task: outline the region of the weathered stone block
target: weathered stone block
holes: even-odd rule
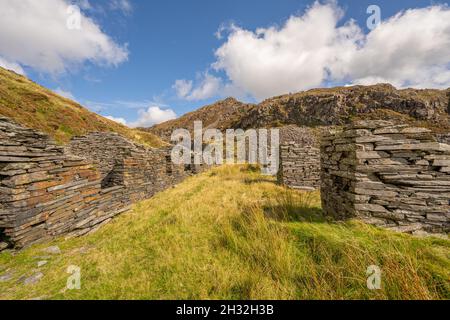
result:
[[[338,218],[358,217],[375,225],[389,227],[399,231],[412,232],[419,230],[430,232],[450,232],[450,145],[436,142],[438,139],[432,135],[428,129],[412,128],[405,125],[397,126],[383,122],[374,122],[366,121],[347,128],[327,138],[327,147],[321,149],[322,182],[321,186],[322,204],[325,214]],[[341,146],[342,138],[350,135],[353,141],[348,142],[344,151]],[[368,143],[376,145],[373,150],[361,147],[358,143]],[[364,132],[354,131],[355,128],[369,130]]]

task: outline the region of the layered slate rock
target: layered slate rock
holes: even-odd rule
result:
[[[74,137],[67,146],[66,149],[71,154],[88,159],[97,165],[101,174],[102,179],[107,178],[108,174],[113,170],[118,160],[131,156],[132,152],[139,149],[142,150],[146,149],[142,145],[138,145],[132,142],[116,133],[93,132],[85,136]]]
[[[445,233],[449,231],[450,223],[450,145],[442,142],[427,129],[411,127],[386,121],[359,121],[341,131],[335,132],[323,137],[321,148],[321,160],[322,172],[321,176],[322,204],[325,213],[338,219],[357,217],[377,226],[382,226],[405,232],[420,232]]]
[[[316,138],[309,128],[293,126],[287,126],[280,130],[281,145],[280,146],[280,165],[277,177],[279,183],[294,189],[307,190],[314,190],[320,188],[320,150],[318,147],[318,142]]]
[[[6,242],[9,247],[20,248],[37,242],[41,242],[61,235],[77,236],[93,232],[119,214],[129,209],[132,203],[149,197],[180,182],[193,173],[184,166],[173,165],[170,158],[170,149],[151,149],[133,143],[118,135],[96,133],[86,137],[77,138],[68,148],[70,152],[63,147],[58,145],[46,135],[19,125],[6,118],[0,118],[0,241],[3,249]]]

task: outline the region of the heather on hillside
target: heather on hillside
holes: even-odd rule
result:
[[[132,129],[103,117],[88,110],[76,102],[60,96],[53,92],[33,82],[25,77],[4,69],[0,67],[0,116],[8,117],[23,125],[43,132],[49,135],[61,144],[67,143],[72,137],[84,135],[91,132],[116,132],[136,142],[155,147],[163,145],[163,142],[156,136],[150,133]]]

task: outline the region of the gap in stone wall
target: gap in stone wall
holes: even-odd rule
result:
[[[172,176],[173,174],[173,170],[171,157],[172,156],[168,155],[165,157],[166,163],[166,173],[168,176]]]
[[[10,247],[11,246],[10,241],[10,240],[6,235],[5,230],[4,228],[0,228],[0,251],[1,251]]]
[[[106,189],[118,186],[123,186],[123,177],[120,175],[122,174],[120,171],[122,167],[117,163],[116,163],[112,169],[112,170],[107,173],[104,177],[101,182],[101,189]],[[117,178],[120,176],[120,179]]]

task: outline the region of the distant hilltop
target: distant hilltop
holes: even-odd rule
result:
[[[46,133],[61,144],[67,143],[72,137],[84,135],[93,132],[115,132],[135,142],[158,148],[169,141],[173,130],[183,128],[193,131],[194,121],[202,121],[204,129],[215,128],[220,130],[279,127],[293,125],[317,128],[316,132],[320,132],[319,127],[340,126],[348,123],[352,120],[398,120],[416,126],[426,127],[437,133],[450,133],[450,88],[445,90],[427,89],[407,89],[399,90],[389,84],[381,84],[370,86],[360,86],[314,89],[307,91],[270,98],[258,104],[243,103],[234,98],[228,98],[186,114],[177,119],[162,123],[149,128],[132,129],[89,111],[78,103],[62,97],[24,77],[0,67],[0,116],[8,117],[25,126]]]
[[[427,89],[407,89],[399,90],[389,84],[378,84],[370,86],[360,86],[314,89],[308,91],[274,97],[257,104],[249,104],[243,103],[233,98],[229,98],[204,107],[176,119],[152,127],[145,130],[159,136],[168,141],[173,130],[179,128],[193,129],[193,122],[198,120],[203,122],[204,128],[216,128],[222,130],[229,128],[240,128],[244,129],[293,125],[315,127],[344,125],[354,119],[382,119],[399,120],[416,125],[428,127],[436,132],[450,132],[450,88],[445,90]]]

